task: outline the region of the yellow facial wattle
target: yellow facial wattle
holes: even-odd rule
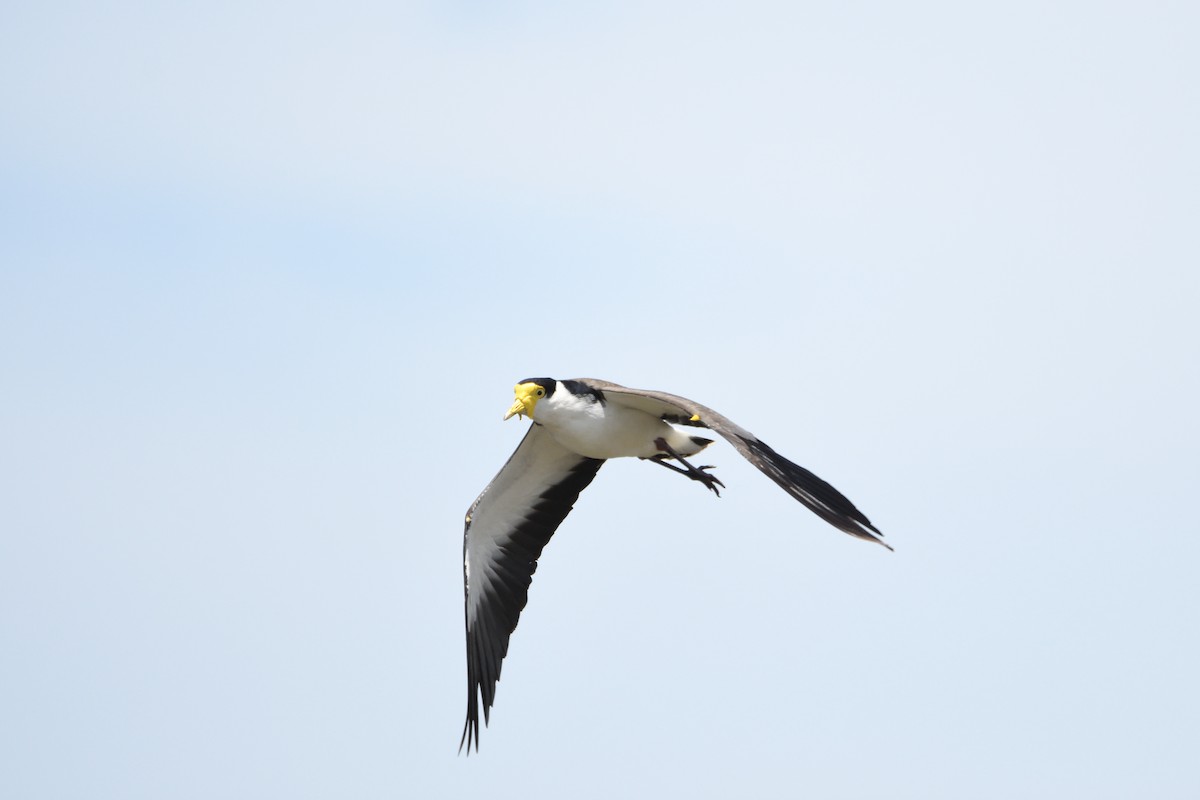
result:
[[[536,383],[528,382],[514,386],[516,400],[504,416],[505,421],[514,416],[528,416],[531,420],[534,416],[535,408],[538,400],[545,395],[545,389]]]

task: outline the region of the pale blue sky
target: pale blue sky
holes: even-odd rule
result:
[[[265,3],[9,3],[0,17],[0,793],[13,798],[550,798],[792,796],[823,798],[1191,798],[1199,795],[1200,539],[1193,502],[1200,473],[1200,239],[1200,14],[1188,3],[814,4]],[[500,422],[517,378],[592,376],[680,393],[721,410],[847,493],[887,535],[895,554],[837,533],[722,446],[708,451],[728,489],[721,498],[637,461],[607,464],[544,554],[477,757],[456,756],[465,706],[461,568],[462,513],[520,440],[523,422]]]

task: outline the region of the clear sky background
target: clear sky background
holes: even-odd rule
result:
[[[1200,393],[1200,14],[1193,3],[294,3],[63,3],[6,3],[0,21],[0,796],[16,798],[559,798],[563,797],[1104,798],[1200,796],[1200,596],[1197,497]],[[501,422],[517,378],[593,376],[683,394],[722,411],[845,492],[887,535],[895,554],[832,530],[721,444],[707,451],[729,489],[721,497],[636,460],[608,463],[544,553],[477,758],[456,755],[465,709],[461,554],[462,514],[522,437],[524,421]]]

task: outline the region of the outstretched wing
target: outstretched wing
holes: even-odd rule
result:
[[[892,548],[880,539],[883,535],[853,503],[834,487],[808,470],[783,457],[752,433],[712,409],[677,395],[651,390],[634,389],[598,379],[580,379],[582,383],[602,392],[608,401],[635,408],[655,415],[669,422],[705,427],[714,431],[732,444],[743,456],[795,498],[832,525],[848,534]]]
[[[586,458],[561,446],[539,425],[534,423],[512,456],[467,512],[464,536],[464,578],[468,697],[467,716],[459,751],[465,743],[469,752],[472,738],[478,751],[479,727],[479,702],[482,695],[484,724],[488,719],[509,640],[528,598],[528,590],[542,550],[572,508],[581,491],[592,481],[604,460]]]

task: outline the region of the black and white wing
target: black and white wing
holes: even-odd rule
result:
[[[579,455],[561,446],[539,424],[533,424],[513,455],[467,511],[464,538],[464,581],[468,696],[467,715],[459,751],[465,743],[469,754],[472,738],[478,751],[480,694],[486,726],[510,637],[528,598],[528,590],[542,550],[572,508],[581,491],[589,485],[604,461]]]
[[[712,409],[682,397],[659,391],[635,389],[596,379],[578,379],[583,383],[602,392],[607,401],[635,408],[656,415],[669,422],[711,429],[728,441],[748,460],[791,495],[833,526],[851,535],[892,548],[880,539],[883,535],[853,503],[834,487],[811,472],[782,456],[753,434]]]

